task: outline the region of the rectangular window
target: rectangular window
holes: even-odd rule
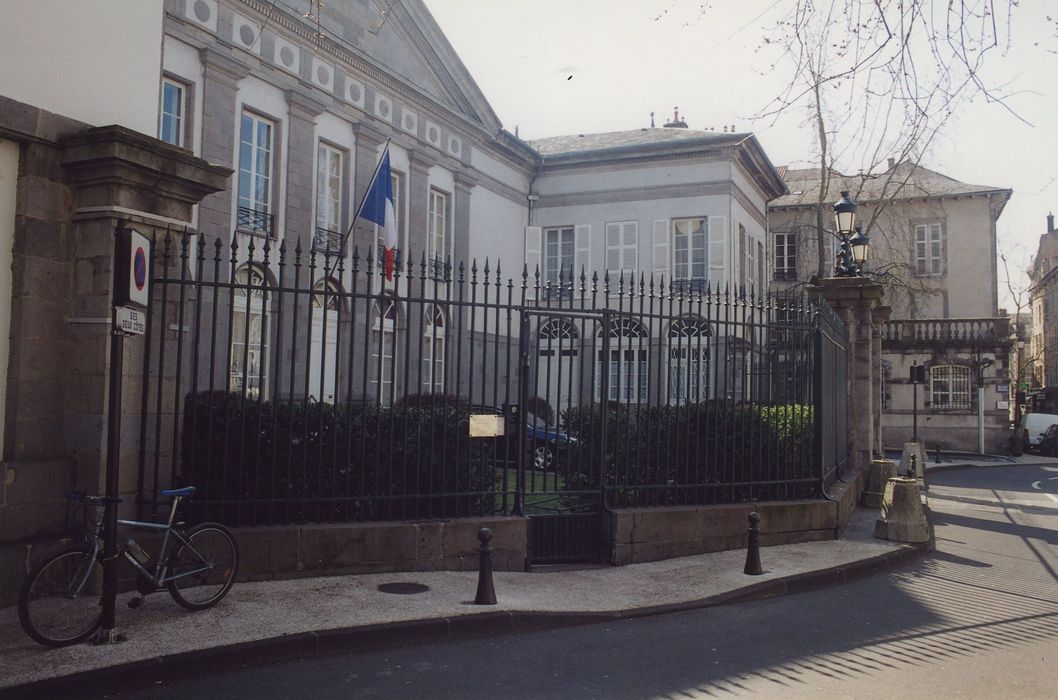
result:
[[[970,392],[970,368],[965,366],[944,365],[930,368],[930,392],[932,409],[967,410],[971,409]]]
[[[569,282],[573,273],[575,240],[573,226],[544,229],[544,281],[554,286],[562,282]]]
[[[917,276],[940,276],[944,274],[944,263],[945,255],[943,230],[941,222],[915,224],[915,268]]]
[[[608,361],[601,349],[597,354],[598,360],[596,383],[596,400],[600,399],[603,372],[608,373],[609,388],[608,393],[609,400],[636,403],[646,402],[648,395],[648,355],[646,349],[638,348],[619,349],[611,349]]]
[[[187,93],[185,85],[168,78],[163,78],[162,83],[161,105],[159,121],[159,138],[164,142],[178,146],[185,146],[185,140],[184,134]]]
[[[627,276],[634,273],[638,266],[638,221],[627,221],[625,222],[611,222],[606,224],[605,234],[606,254],[606,269],[612,278],[623,273]]]
[[[316,248],[337,252],[340,245],[342,234],[341,220],[343,193],[343,152],[320,141],[318,145],[317,165],[316,230]]]
[[[241,119],[239,160],[238,223],[240,228],[272,236],[271,180],[274,124],[249,112],[243,112]]]
[[[672,223],[673,227],[673,238],[674,258],[673,281],[705,280],[707,276],[707,223],[704,217],[696,218],[674,219]],[[722,240],[720,253],[722,257]]]
[[[746,274],[744,278],[745,285],[748,292],[755,292],[757,283],[756,274],[756,263],[755,256],[756,248],[755,241],[749,237],[743,225],[739,223],[739,230],[743,248],[743,256],[746,268]]]
[[[443,262],[448,254],[448,234],[447,230],[448,216],[447,209],[448,199],[446,194],[434,189],[430,190],[429,216],[429,229],[427,257]]]
[[[775,252],[774,278],[778,280],[797,279],[797,236],[796,232],[774,234]]]

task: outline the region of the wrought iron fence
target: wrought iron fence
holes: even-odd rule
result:
[[[567,276],[552,284],[523,269],[511,277],[496,262],[440,265],[424,256],[403,262],[390,282],[379,272],[373,252],[342,254],[238,235],[228,242],[189,232],[172,232],[152,247],[152,284],[141,402],[140,503],[152,509],[155,490],[179,482],[196,484],[199,515],[233,524],[395,520],[519,513],[580,512],[633,506],[717,503],[819,497],[841,461],[839,407],[820,398],[838,391],[842,366],[838,345],[819,347],[818,336],[842,336],[841,321],[801,296],[772,296],[702,284],[680,286],[647,277]]]

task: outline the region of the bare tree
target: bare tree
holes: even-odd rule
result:
[[[982,96],[1005,107],[1003,87],[988,84],[981,73],[986,60],[995,52],[1002,53],[1010,38],[1010,21],[1018,0],[796,0],[792,11],[766,33],[762,47],[780,48],[772,71],[789,73],[788,87],[756,116],[774,119],[789,113],[803,113],[815,132],[820,176],[816,200],[817,250],[820,276],[826,276],[825,242],[832,174],[838,171],[858,173],[862,184],[871,181],[874,205],[869,218],[862,222],[867,235],[888,234],[879,224],[891,202],[905,196],[910,169],[892,168],[890,162],[917,164],[954,113],[968,99]],[[885,271],[895,278],[900,270],[896,267]]]

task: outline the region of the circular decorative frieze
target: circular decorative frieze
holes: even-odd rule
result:
[[[241,40],[244,45],[249,46],[254,45],[255,37],[253,29],[247,25],[243,25],[238,32]]]
[[[289,67],[293,65],[294,57],[293,50],[289,47],[285,46],[280,49],[280,59],[284,65]]]
[[[404,115],[404,125],[405,129],[410,130],[414,128],[414,121],[411,115]]]
[[[390,113],[390,105],[385,102],[381,102],[379,106],[379,111],[380,115],[384,117],[388,117]]]
[[[211,9],[207,3],[202,0],[196,0],[194,7],[194,14],[199,21],[204,23],[209,21],[211,17]]]
[[[361,102],[362,96],[362,91],[360,85],[350,83],[348,87],[348,94],[350,101],[357,103]]]
[[[325,67],[321,66],[317,70],[317,78],[320,83],[326,84],[329,80],[329,71]]]
[[[431,127],[428,132],[428,139],[432,142],[437,142],[439,138],[439,134],[436,127]]]

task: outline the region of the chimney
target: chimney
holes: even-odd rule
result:
[[[892,170],[895,166],[895,158],[889,156],[888,161],[888,169]]]
[[[1047,215],[1047,233],[1055,233],[1054,222],[1054,216],[1052,212]]]

